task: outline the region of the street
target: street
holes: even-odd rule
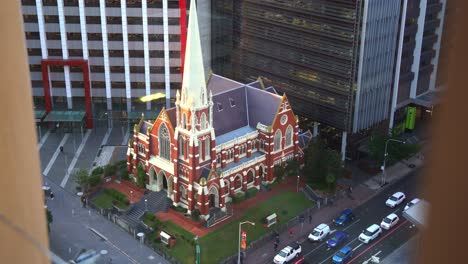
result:
[[[53,216],[53,221],[50,227],[49,240],[51,250],[65,261],[72,260],[81,250],[94,250],[102,255],[97,264],[114,263],[168,263],[168,262],[120,228],[89,208],[82,208],[79,198],[76,194],[73,176],[73,171],[80,168],[91,169],[101,145],[109,144],[114,145],[121,145],[128,137],[120,127],[109,128],[104,124],[96,122],[94,129],[84,132],[82,137],[80,133],[69,133],[44,131],[44,135],[38,146],[40,157],[44,184],[50,186],[55,195],[53,201],[47,196],[46,203]],[[62,153],[60,146],[64,147]]]
[[[348,263],[363,263],[374,256],[381,260],[394,251],[398,247],[403,244],[417,233],[416,228],[402,216],[402,211],[406,203],[420,193],[417,189],[418,184],[417,171],[413,173],[395,183],[377,195],[354,210],[356,218],[352,223],[342,228],[337,228],[333,226],[331,218],[328,223],[332,230],[341,230],[346,232],[349,236],[346,241],[335,249],[328,249],[325,242],[317,243],[313,243],[307,240],[302,243],[302,253],[308,263],[332,263],[331,259],[337,250],[347,245],[353,248],[353,256]],[[384,230],[380,236],[368,244],[364,244],[357,239],[360,233],[372,224],[376,224],[380,225],[381,220],[390,213],[395,213],[400,217],[400,221],[396,226],[389,230]],[[403,191],[406,195],[408,199],[394,209],[385,206],[385,202],[388,197],[396,191]],[[370,261],[367,263],[374,263]]]

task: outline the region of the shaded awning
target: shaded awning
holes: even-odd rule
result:
[[[427,227],[427,218],[429,207],[430,206],[428,202],[424,200],[420,200],[420,201],[403,212],[403,216],[418,227],[423,229]]]
[[[38,122],[42,122],[46,115],[46,111],[44,110],[36,110],[34,111],[35,117],[35,121]]]
[[[431,108],[439,103],[439,99],[440,93],[439,91],[429,91],[420,95],[415,98],[410,98],[404,101],[399,103],[396,108],[401,108],[411,104],[413,104],[427,108]]]
[[[84,118],[85,118],[86,112],[84,111],[52,111],[50,112],[49,112],[44,120],[44,122],[67,122],[74,123],[83,122]]]

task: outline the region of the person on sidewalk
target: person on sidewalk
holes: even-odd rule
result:
[[[50,195],[50,199],[53,200],[54,198],[54,194],[51,190]]]
[[[312,213],[310,213],[309,216],[309,224],[313,223],[312,222]]]
[[[278,247],[278,243],[279,242],[275,241],[274,246],[274,252],[277,252]]]
[[[290,228],[289,233],[290,236],[288,237],[292,238],[294,233],[293,228]]]

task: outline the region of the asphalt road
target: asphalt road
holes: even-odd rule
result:
[[[312,243],[307,240],[302,243],[302,254],[308,263],[320,264],[327,263],[332,263],[331,259],[337,250],[348,244],[353,250],[353,256],[348,263],[364,263],[369,260],[374,256],[381,260],[391,253],[417,233],[417,229],[402,216],[402,210],[407,202],[421,193],[417,188],[419,186],[418,175],[418,171],[416,171],[389,186],[370,200],[360,206],[353,211],[357,218],[353,222],[346,226],[337,228],[332,225],[332,219],[328,222],[332,230],[342,230],[349,234],[349,238],[335,249],[328,249],[326,242],[316,243]],[[388,231],[384,229],[382,234],[376,239],[368,244],[364,244],[358,240],[358,237],[363,230],[373,224],[380,224],[383,218],[392,212],[396,213],[400,218],[399,224]],[[402,204],[393,209],[385,206],[385,202],[388,197],[396,191],[401,191],[405,193],[408,198]],[[368,261],[369,264],[374,262]]]

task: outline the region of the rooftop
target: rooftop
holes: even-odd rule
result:
[[[251,132],[256,131],[256,128],[248,126],[243,126],[245,127],[242,127],[224,134],[216,137],[216,145],[222,144]]]
[[[225,171],[233,168],[242,164],[243,163],[247,162],[254,159],[265,155],[265,154],[259,151],[258,151],[254,153],[249,157],[244,157],[240,159],[239,158],[239,162],[232,162],[225,166],[227,167],[221,169],[224,171]]]

